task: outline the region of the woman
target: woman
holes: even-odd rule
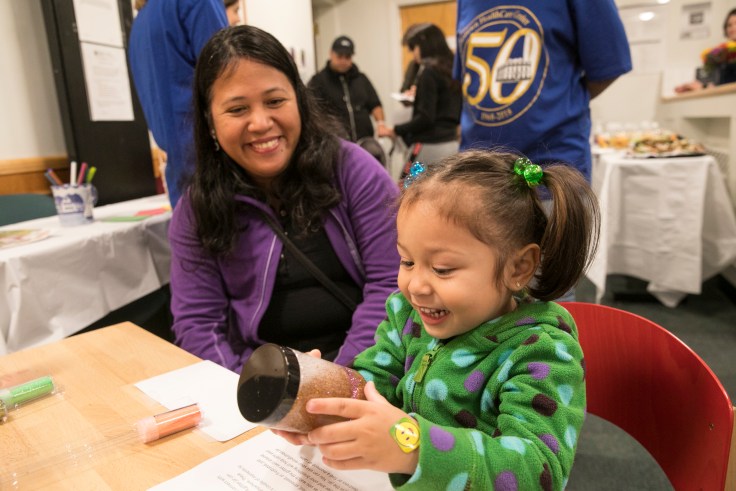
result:
[[[462,101],[460,86],[452,77],[453,55],[440,28],[433,24],[427,24],[409,27],[414,30],[406,37],[406,44],[413,52],[415,62],[419,64],[412,115],[410,120],[393,128],[379,127],[378,135],[394,138],[398,136],[402,138],[409,148],[410,157],[406,161],[410,165],[412,160],[418,160],[426,164],[430,164],[456,152],[459,146],[458,131]]]
[[[172,251],[171,291],[176,344],[189,351],[238,372],[253,350],[268,341],[303,350],[317,348],[340,364],[348,364],[359,351],[372,344],[376,327],[385,315],[384,302],[395,288],[398,265],[394,224],[389,207],[398,192],[386,170],[359,146],[337,139],[334,124],[327,123],[308,92],[289,53],[273,36],[253,26],[235,26],[218,32],[202,50],[196,69],[194,89],[195,139],[198,162],[190,187],[173,214],[169,235]],[[287,250],[266,220],[269,216],[310,260],[345,294],[358,304],[354,311],[346,307]]]
[[[240,23],[240,0],[224,0],[225,8],[229,26],[233,26]]]
[[[736,42],[736,8],[729,10],[724,20],[723,27],[723,33],[727,42]],[[696,80],[679,85],[674,88],[675,92],[678,93],[690,92],[690,91],[703,89],[707,86],[712,86],[713,82],[712,80],[704,84],[701,80]]]

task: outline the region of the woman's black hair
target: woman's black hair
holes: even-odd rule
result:
[[[434,24],[427,23],[410,26],[404,37],[405,44],[409,49],[413,50],[415,46],[419,46],[422,59],[422,63],[432,66],[440,72],[445,77],[448,82],[453,82],[452,71],[454,56],[447,43],[445,35],[439,27]]]
[[[216,33],[202,49],[196,65],[194,83],[194,144],[196,149],[197,163],[188,191],[196,222],[198,236],[204,248],[213,255],[225,255],[234,248],[239,231],[235,213],[240,205],[234,198],[236,194],[250,196],[266,202],[270,199],[278,200],[291,221],[293,227],[305,235],[311,229],[320,225],[327,210],[339,202],[341,194],[334,184],[340,149],[340,142],[332,128],[336,125],[329,117],[320,117],[320,122],[315,119],[322,112],[317,103],[302,81],[298,70],[291,56],[279,41],[270,34],[254,26],[243,25],[226,28]],[[294,88],[301,122],[301,133],[287,170],[277,179],[268,197],[263,190],[257,187],[247,173],[222,150],[215,147],[211,134],[212,124],[210,111],[213,85],[222,76],[234,69],[242,59],[269,66],[283,73]]]

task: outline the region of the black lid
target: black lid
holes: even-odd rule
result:
[[[298,394],[300,375],[298,360],[292,349],[269,343],[263,345],[254,351],[246,362],[242,369],[237,389],[237,400],[239,409],[243,417],[250,422],[267,425],[277,423],[289,412]]]

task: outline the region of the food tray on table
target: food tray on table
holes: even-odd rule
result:
[[[632,142],[631,146],[626,155],[631,158],[665,158],[692,157],[705,155],[705,148],[698,142],[673,133],[659,133],[661,134],[649,135],[639,138]]]

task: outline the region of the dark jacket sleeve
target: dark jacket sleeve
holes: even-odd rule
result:
[[[437,112],[438,96],[440,88],[440,83],[434,70],[426,67],[418,78],[414,106],[411,120],[406,123],[398,125],[393,129],[398,136],[403,136],[409,134],[416,134],[430,129],[437,118]]]

